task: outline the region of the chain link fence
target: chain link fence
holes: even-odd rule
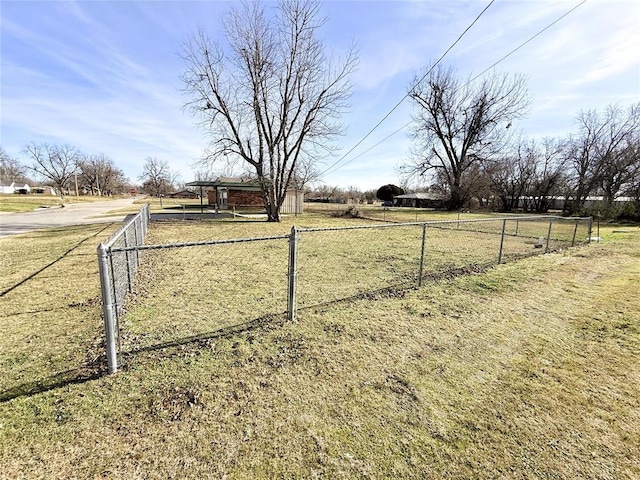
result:
[[[276,316],[294,319],[298,310],[352,298],[366,298],[382,291],[399,291],[450,273],[461,273],[524,257],[548,252],[588,242],[591,234],[591,218],[538,217],[495,218],[474,220],[372,224],[329,228],[293,228],[289,234],[256,237],[142,245],[119,240],[103,250],[112,275],[104,278],[119,285],[103,286],[103,301],[106,305],[105,290],[113,292],[116,330],[120,318],[125,331],[123,338],[125,352],[167,345],[175,345],[231,332]],[[132,260],[135,264],[144,250],[144,263],[134,284],[129,283],[133,273],[126,267]],[[107,338],[113,338],[113,364],[109,364],[110,371],[115,371],[121,346],[117,332]],[[126,315],[122,317],[124,294],[133,291]]]
[[[118,362],[117,357],[120,344],[120,330],[118,322],[119,317],[123,314],[126,294],[133,291],[134,279],[141,262],[139,247],[143,245],[147,234],[150,216],[150,207],[147,203],[138,213],[129,220],[105,243],[100,244],[97,249],[104,321],[105,327],[108,366],[111,373],[116,371]]]
[[[271,236],[143,246],[139,250],[144,252],[144,266],[140,271],[138,281],[127,307],[127,313],[122,319],[124,352],[207,337],[213,334],[232,329],[250,320],[257,321],[262,317],[275,314],[281,314],[287,311],[288,234]]]

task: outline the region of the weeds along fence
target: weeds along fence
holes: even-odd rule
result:
[[[297,312],[306,308],[324,308],[328,304],[345,299],[374,297],[382,292],[395,292],[446,275],[478,270],[491,265],[588,242],[591,235],[591,218],[538,217],[495,218],[476,220],[373,224],[319,228],[292,228],[288,234],[248,238],[239,238],[173,243],[163,243],[163,226],[154,227],[149,237],[151,244],[111,244],[104,249],[105,265],[126,265],[144,251],[144,263],[133,286],[133,294],[127,305],[126,315],[122,315],[123,296],[114,296],[115,306],[104,309],[116,314],[115,326],[124,325],[123,344],[117,343],[120,331],[107,335],[111,371],[115,371],[121,347],[125,353],[204,339],[260,322],[272,316],[285,315],[292,321]],[[109,270],[113,279],[127,287],[103,286],[103,292],[131,290],[130,273],[123,266]],[[126,278],[116,280],[117,273]],[[213,233],[217,226],[209,225]],[[111,301],[103,296],[104,303]]]
[[[120,349],[120,331],[118,320],[123,315],[125,296],[133,290],[134,280],[141,262],[140,254],[138,248],[144,244],[144,239],[147,234],[150,217],[150,209],[149,204],[145,204],[136,215],[125,223],[107,242],[99,245],[97,250],[105,331],[108,367],[110,372],[115,372],[117,368],[117,355]]]

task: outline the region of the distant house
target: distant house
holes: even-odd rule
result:
[[[238,177],[219,177],[213,181],[196,181],[187,183],[187,186],[200,188],[202,199],[205,194],[209,205],[215,205],[220,209],[226,209],[235,208],[239,209],[248,208],[252,209],[264,207],[264,202],[260,185],[256,180]],[[301,191],[290,189],[287,193],[281,211],[282,214],[293,213],[302,213],[303,207],[303,195]]]
[[[54,196],[57,195],[56,191],[53,187],[47,186],[37,186],[31,188],[31,192],[32,194],[45,195],[50,195]]]
[[[15,182],[10,183],[12,184],[8,184],[2,183],[0,181],[0,194],[11,194],[15,193]]]
[[[27,183],[22,186],[16,186],[15,182],[13,182],[9,185],[0,183],[0,194],[12,194],[16,193],[21,194],[28,194],[31,192],[31,188]]]
[[[170,193],[167,197],[174,198],[191,199],[195,199],[199,198],[198,194],[196,192],[189,190],[182,190],[182,191]]]
[[[404,207],[431,208],[441,208],[444,204],[444,197],[441,195],[436,193],[418,192],[419,193],[414,193],[395,196],[394,201],[396,205]]]

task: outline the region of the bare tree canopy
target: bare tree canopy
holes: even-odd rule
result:
[[[6,152],[2,146],[0,146],[0,181],[9,184],[14,183],[28,183],[29,179],[25,174],[25,167],[16,159],[12,157]]]
[[[46,143],[38,144],[33,143],[25,147],[23,153],[28,156],[31,161],[31,166],[28,168],[45,181],[53,184],[61,196],[64,196],[65,192],[68,188],[69,179],[73,176],[82,157],[82,153],[77,149],[69,145],[51,145]]]
[[[409,95],[416,107],[412,136],[415,142],[414,159],[402,168],[406,175],[431,176],[442,183],[443,190],[449,195],[448,208],[459,209],[470,199],[473,189],[473,172],[477,173],[479,164],[485,160],[494,157],[504,144],[508,129],[514,121],[524,116],[530,102],[524,76],[493,73],[477,81],[462,81],[456,77],[452,68],[434,67],[426,76],[415,76]]]
[[[501,211],[511,211],[518,208],[524,195],[530,188],[535,172],[537,156],[534,142],[528,140],[523,137],[519,138],[507,148],[502,156],[486,161],[483,169],[490,180],[492,189],[500,199],[502,206]]]
[[[83,185],[92,195],[96,194],[99,195],[111,193],[117,189],[123,187],[127,182],[123,171],[116,167],[112,159],[101,153],[90,155],[83,155],[79,162],[79,166],[81,171],[81,181]]]
[[[508,211],[520,208],[526,211],[534,211],[538,213],[545,213],[551,208],[554,198],[563,194],[566,183],[566,165],[564,140],[545,138],[541,141],[519,136],[511,143],[505,147],[503,155],[490,160],[484,164],[484,172],[490,181],[491,193],[500,199],[501,210]]]
[[[183,54],[187,67],[183,79],[186,93],[192,98],[186,105],[200,120],[212,137],[209,155],[203,162],[215,162],[229,156],[239,158],[254,170],[262,189],[264,202],[269,221],[280,221],[280,209],[292,180],[296,175],[303,179],[310,170],[309,165],[333,151],[331,143],[343,130],[338,117],[346,107],[351,88],[348,77],[358,62],[352,48],[344,59],[335,65],[327,56],[317,32],[325,21],[319,15],[319,4],[312,0],[281,0],[270,16],[261,2],[245,3],[231,9],[223,23],[227,44],[222,45],[209,39],[201,30],[185,45]]]
[[[532,149],[534,164],[533,176],[527,192],[528,196],[526,207],[527,210],[532,210],[538,213],[546,213],[551,207],[555,197],[563,194],[567,179],[565,149],[564,139],[547,138],[542,139],[541,144],[532,142]]]
[[[179,174],[170,170],[168,161],[158,159],[155,157],[147,157],[143,165],[143,169],[141,174],[138,179],[143,182],[143,188],[149,193],[155,196],[167,194],[173,187],[178,178]]]
[[[625,137],[624,141],[616,148],[603,157],[600,185],[606,203],[610,208],[618,196],[625,194],[625,189],[631,184],[640,180],[640,128],[637,128]]]
[[[568,158],[572,167],[570,200],[565,207],[569,213],[579,212],[584,206],[588,196],[594,194],[600,187],[607,203],[611,204],[627,183],[632,182],[639,168],[638,149],[637,144],[640,133],[640,103],[636,103],[624,109],[618,105],[610,105],[603,114],[595,110],[583,111],[578,114],[578,131],[570,137]]]

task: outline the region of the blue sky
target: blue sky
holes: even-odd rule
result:
[[[147,155],[167,160],[186,182],[193,179],[192,165],[206,146],[206,139],[189,112],[182,110],[187,98],[182,94],[180,76],[185,66],[178,54],[182,43],[200,26],[213,38],[223,38],[219,20],[232,3],[219,1],[0,1],[1,35],[0,143],[9,154],[23,161],[22,148],[31,141],[73,145],[86,153],[105,153],[135,182]],[[580,110],[601,109],[612,103],[627,105],[640,99],[640,3],[635,0],[590,0],[499,65],[499,72],[526,74],[533,101],[528,117],[515,126],[531,137],[563,136],[575,127],[575,116]],[[342,116],[348,133],[338,141],[342,149],[336,158],[326,160],[325,168],[351,149],[406,93],[412,77],[444,52],[490,1],[418,0],[410,1],[323,1],[321,11],[328,19],[321,33],[329,50],[339,56],[355,41],[361,64],[352,78],[354,86],[350,110]],[[442,62],[455,68],[461,77],[478,74],[582,1],[580,0],[497,0]],[[375,132],[322,179],[325,184],[372,189],[389,182],[399,183],[396,167],[408,159],[411,144],[405,129],[366,153],[359,155],[410,121],[411,105],[405,100]]]

